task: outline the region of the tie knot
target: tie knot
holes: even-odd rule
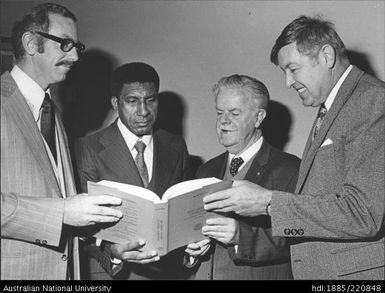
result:
[[[327,111],[327,110],[324,104],[322,104],[319,110],[318,115],[317,117],[322,118],[326,115]]]
[[[137,153],[144,153],[145,147],[146,149],[146,144],[144,143],[140,140],[138,140],[135,145],[135,147],[134,145],[135,149],[139,152]]]
[[[239,167],[244,163],[244,160],[240,157],[235,157],[231,160],[230,169],[230,174],[233,176],[235,176],[238,172]]]

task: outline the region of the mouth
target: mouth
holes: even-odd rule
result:
[[[62,61],[60,62],[55,65],[60,66],[61,66],[65,67],[69,69],[72,67],[73,63],[73,62],[66,61]]]

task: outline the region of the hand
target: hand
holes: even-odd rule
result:
[[[193,243],[188,244],[186,249],[185,252],[191,256],[196,257],[196,258],[204,255],[209,249],[211,242],[210,238],[207,238],[200,241]]]
[[[141,240],[137,241],[130,241],[125,244],[112,244],[110,247],[112,254],[114,257],[124,261],[129,262],[144,264],[150,263],[156,261],[160,259],[156,251],[152,251],[140,250],[145,244],[145,240]]]
[[[122,203],[121,199],[112,196],[102,195],[94,196],[90,196],[86,194],[80,194],[73,196],[65,198],[64,210],[64,214],[63,223],[68,225],[80,227],[85,226],[93,225],[97,223],[101,223],[116,222],[120,220],[123,215],[121,211],[105,206],[106,205],[118,206]]]
[[[237,245],[239,241],[239,226],[238,221],[232,218],[226,217],[222,217],[218,218],[210,218],[206,220],[206,225],[202,227],[202,233],[207,237],[213,238],[222,243],[226,245]]]
[[[272,195],[272,191],[265,189],[258,185],[245,180],[235,180],[231,188],[208,195],[203,198],[205,210],[224,213],[229,212],[233,212],[239,215],[247,217],[252,217],[260,215],[266,215],[266,205],[270,202]]]

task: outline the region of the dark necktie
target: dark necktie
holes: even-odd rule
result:
[[[47,93],[46,93],[42,104],[41,121],[41,132],[45,140],[48,145],[55,160],[56,163],[57,161],[57,157],[55,139],[55,112],[53,102],[50,98],[49,94]]]
[[[317,117],[316,123],[314,129],[313,136],[313,140],[314,140],[321,126],[323,120],[327,112],[327,110],[324,104],[322,104],[319,110]]]
[[[148,173],[146,165],[144,159],[144,151],[146,147],[146,146],[142,141],[138,140],[134,146],[137,151],[137,154],[135,158],[135,162],[136,164],[142,180],[144,187],[147,187],[148,183]]]
[[[239,167],[244,163],[244,160],[240,157],[235,157],[231,160],[230,169],[230,174],[234,177],[238,172]]]

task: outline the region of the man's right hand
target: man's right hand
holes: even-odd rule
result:
[[[63,223],[72,226],[80,227],[85,226],[93,225],[97,223],[106,223],[119,221],[123,215],[121,211],[106,206],[119,206],[122,202],[120,198],[104,195],[100,195],[90,196],[86,194],[79,194],[74,196],[68,197],[65,199]]]
[[[128,262],[132,262],[136,263],[145,264],[157,261],[160,259],[156,251],[152,251],[140,250],[145,244],[145,240],[141,240],[137,241],[130,241],[125,244],[111,244],[110,248],[112,255],[116,258]]]

